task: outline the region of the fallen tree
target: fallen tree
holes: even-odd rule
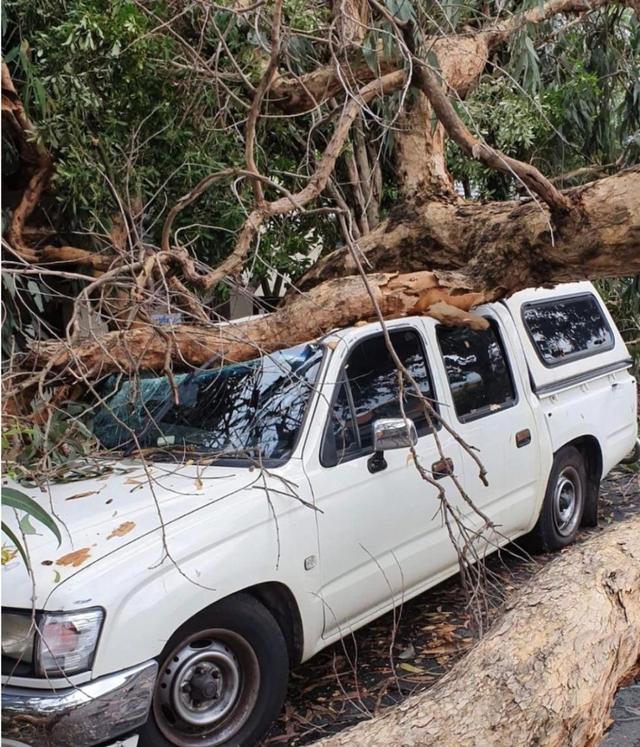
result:
[[[608,724],[613,697],[620,682],[640,659],[640,518],[634,518],[564,553],[539,572],[511,603],[486,636],[435,686],[423,694],[408,698],[403,704],[334,737],[315,743],[324,747],[345,745],[445,747],[462,747],[518,745],[522,747],[597,747]]]
[[[118,196],[119,217],[112,229],[100,236],[100,250],[76,246],[47,225],[30,226],[51,183],[56,160],[38,137],[38,128],[14,85],[9,67],[3,65],[3,115],[24,165],[25,187],[10,216],[5,246],[16,260],[12,271],[25,282],[76,282],[80,287],[63,300],[69,311],[51,335],[47,321],[25,319],[26,329],[46,330],[21,357],[7,394],[24,393],[31,386],[85,382],[114,371],[183,369],[219,360],[241,360],[315,338],[332,329],[381,315],[429,314],[448,323],[474,323],[473,307],[525,288],[585,278],[620,277],[640,272],[640,170],[618,158],[613,175],[563,191],[535,165],[500,151],[460,116],[461,105],[488,71],[501,69],[500,53],[528,30],[542,25],[552,36],[597,14],[631,19],[634,3],[596,0],[547,0],[534,8],[489,9],[466,5],[470,23],[442,27],[416,6],[409,15],[374,2],[346,1],[330,5],[326,49],[319,34],[308,37],[317,47],[312,69],[300,72],[287,40],[296,30],[282,1],[267,10],[241,1],[231,9],[245,31],[251,18],[265,40],[251,55],[261,74],[251,79],[241,56],[234,57],[215,23],[210,30],[228,57],[233,71],[212,69],[210,57],[186,39],[182,16],[163,20],[150,35],[169,33],[182,51],[189,70],[226,91],[233,84],[230,128],[242,133],[242,160],[204,177],[162,214],[156,244],[143,239],[142,218]],[[262,236],[289,215],[293,223],[309,213],[330,217],[343,239],[341,248],[329,251],[299,280],[276,313],[231,327],[220,325],[209,304],[221,284],[239,284],[241,273],[255,266]],[[180,233],[185,215],[211,190],[246,182],[242,220],[228,253],[215,267],[199,260]],[[454,142],[460,153],[511,182],[508,200],[484,202],[460,195],[448,167],[446,141]],[[286,172],[264,173],[270,164],[258,158],[268,136],[267,118],[285,121],[303,144],[308,171],[289,188]],[[392,133],[393,178],[384,173],[366,130]],[[179,311],[186,323],[159,328],[152,320],[159,307],[170,314]],[[384,185],[391,181],[398,197],[382,212]],[[81,327],[80,315],[101,321],[100,329]],[[28,300],[18,305],[17,315],[27,317]],[[155,23],[162,20],[140,6]]]

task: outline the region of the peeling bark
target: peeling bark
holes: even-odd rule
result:
[[[534,203],[475,205],[428,202],[422,210],[403,217],[395,226],[389,221],[360,241],[369,247],[364,256],[378,264],[409,265],[409,272],[368,275],[381,310],[386,318],[425,313],[448,323],[473,323],[472,314],[462,318],[451,313],[451,307],[467,312],[480,303],[496,300],[524,288],[585,278],[616,277],[640,272],[640,168],[571,191],[577,218],[555,235],[553,244],[547,211]],[[70,367],[93,377],[116,370],[165,369],[168,360],[178,367],[198,366],[215,359],[238,361],[314,339],[335,327],[343,327],[374,316],[374,310],[364,284],[344,256],[330,258],[317,275],[307,279],[309,286],[324,279],[306,294],[291,296],[284,307],[265,317],[227,325],[179,326],[158,331],[146,326],[101,337],[95,342],[71,349],[60,343],[41,345],[35,354],[36,362],[58,372]],[[424,269],[438,264],[447,269],[432,271]],[[374,233],[381,244],[370,243]],[[334,271],[341,277],[326,279]],[[440,251],[440,261],[434,261]]]
[[[40,343],[31,356],[37,365],[47,364],[51,371],[74,373],[82,371],[87,377],[94,378],[116,371],[165,370],[168,359],[177,367],[200,366],[228,361],[242,361],[270,352],[312,340],[337,327],[344,327],[361,320],[375,318],[375,310],[361,277],[355,276],[330,281],[297,298],[282,309],[259,318],[227,324],[203,326],[179,325],[159,329],[152,326],[141,326],[125,331],[108,333],[91,342],[72,348],[60,342]],[[376,300],[385,318],[427,313],[442,319],[443,323],[467,323],[483,326],[484,321],[468,311],[487,298],[466,288],[464,276],[451,273],[441,276],[428,271],[406,275],[382,274],[368,277]]]
[[[401,705],[336,736],[316,743],[320,747],[351,745],[421,747],[465,747],[517,745],[524,747],[595,747],[600,743],[618,684],[640,659],[640,518],[635,518],[563,554],[543,569],[511,604],[487,635],[442,680],[426,693],[408,698]]]

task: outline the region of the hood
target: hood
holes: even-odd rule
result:
[[[60,584],[83,568],[160,527],[161,521],[166,524],[249,487],[256,480],[255,473],[247,468],[122,461],[99,466],[105,472],[96,477],[61,483],[49,483],[40,488],[26,488],[8,479],[3,479],[3,485],[12,487],[28,495],[41,505],[56,521],[62,535],[61,546],[51,532],[36,520],[31,520],[32,534],[28,524],[22,524],[33,574],[31,581],[21,557],[3,534],[2,605],[10,607],[30,607],[35,582],[36,607],[44,608],[51,592]],[[21,538],[18,517],[13,509],[2,507],[2,520]]]

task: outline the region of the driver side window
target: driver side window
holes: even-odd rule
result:
[[[419,436],[426,434],[430,429],[422,396],[433,400],[433,391],[425,355],[418,333],[412,330],[395,330],[390,332],[391,341],[397,356],[416,382],[421,392],[419,397],[410,381],[400,381],[398,370],[388,350],[382,333],[368,338],[356,344],[349,356],[344,369],[344,377],[335,396],[321,454],[321,463],[327,467],[373,452],[372,429],[374,421],[380,418],[402,418],[402,411],[414,422]],[[399,406],[401,395],[403,407]]]

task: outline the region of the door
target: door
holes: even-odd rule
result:
[[[384,469],[372,456],[372,425],[377,418],[402,417],[402,409],[414,422],[419,436],[416,451],[419,463],[431,474],[432,466],[440,459],[433,432],[434,425],[428,422],[422,397],[434,398],[434,390],[421,335],[417,329],[404,327],[390,332],[391,342],[400,359],[419,387],[420,397],[406,378],[401,382],[381,334],[361,338],[352,345],[333,385],[329,410],[317,464],[309,470],[318,511],[320,558],[322,586],[319,592],[325,611],[324,638],[342,632],[350,626],[401,602],[403,598],[456,563],[456,556],[449,542],[439,513],[438,488],[422,478],[407,447],[384,452]],[[448,456],[455,461],[459,452],[455,442],[440,428],[439,433]],[[452,480],[444,474],[436,484],[451,490]]]
[[[436,334],[449,386],[449,394],[453,406],[446,409],[451,426],[475,451],[486,472],[486,486],[479,475],[479,468],[467,451],[462,452],[462,470],[465,487],[472,502],[497,525],[498,533],[511,538],[527,530],[537,507],[537,494],[540,489],[539,466],[539,445],[534,414],[522,388],[522,382],[514,361],[510,360],[498,319],[488,314],[490,325],[487,330],[474,330],[467,327],[436,327]],[[482,523],[480,516],[468,510],[471,521]]]

